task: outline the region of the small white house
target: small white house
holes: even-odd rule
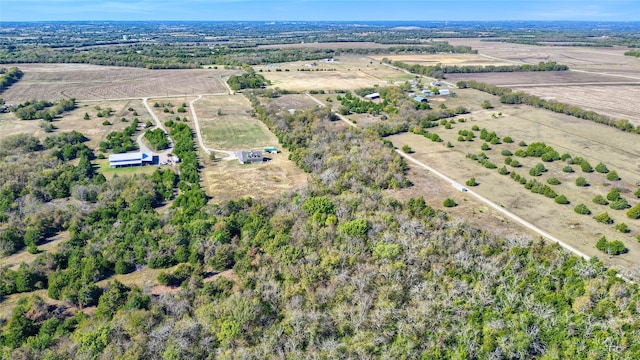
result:
[[[440,89],[439,91],[440,95],[446,96],[450,95],[450,90],[448,89]]]
[[[371,100],[380,98],[380,94],[376,92],[374,93],[373,93],[363,96],[367,99]]]

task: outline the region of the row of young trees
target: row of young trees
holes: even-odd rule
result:
[[[524,104],[538,108],[543,108],[551,111],[568,115],[617,128],[623,131],[640,133],[640,128],[634,127],[628,120],[624,119],[615,120],[605,115],[599,114],[593,111],[583,109],[577,106],[564,103],[552,100],[546,100],[534,95],[527,94],[521,91],[515,92],[509,88],[497,86],[472,80],[467,81],[461,81],[457,83],[458,87],[463,88],[468,87],[495,95],[500,96],[500,102],[508,104]]]
[[[42,119],[46,121],[52,121],[57,116],[66,111],[74,110],[76,106],[75,98],[70,99],[62,99],[55,103],[44,100],[36,101],[38,100],[31,100],[9,107],[10,111],[14,112],[16,117],[22,120]]]
[[[0,68],[0,94],[10,86],[21,79],[23,75],[22,71],[16,67],[12,67],[7,70],[6,68]]]
[[[490,65],[486,66],[476,65],[467,65],[463,66],[453,65],[445,65],[439,64],[431,66],[427,66],[416,64],[407,64],[400,61],[392,61],[386,58],[381,60],[398,68],[406,70],[413,73],[441,79],[445,78],[445,74],[458,73],[475,73],[498,72],[515,72],[538,71],[561,71],[568,70],[568,66],[559,64],[553,61],[545,62],[541,62],[536,65],[527,64],[517,65]]]

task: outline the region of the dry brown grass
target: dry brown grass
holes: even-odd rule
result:
[[[305,173],[288,160],[288,151],[276,144],[282,153],[264,155],[272,159],[266,162],[242,165],[237,161],[220,161],[207,164],[201,174],[203,185],[208,195],[212,197],[212,203],[219,203],[243,197],[268,198],[296,188],[305,183],[307,177]]]
[[[437,132],[445,142],[450,141],[455,147],[449,150],[441,143],[435,143],[421,136],[410,134],[403,134],[389,137],[397,148],[407,144],[415,151],[414,157],[439,170],[462,184],[473,175],[480,184],[475,191],[587,254],[602,257],[607,264],[638,271],[637,256],[640,246],[635,238],[640,232],[640,223],[626,217],[625,212],[594,204],[591,200],[596,194],[605,195],[614,186],[622,188],[625,196],[633,206],[637,201],[630,192],[636,189],[635,182],[640,179],[640,168],[635,160],[640,156],[640,150],[636,147],[638,135],[623,133],[615,129],[542,110],[534,110],[526,106],[509,106],[499,105],[488,111],[477,111],[464,117],[472,121],[455,124],[453,129],[435,128],[430,130]],[[502,137],[509,135],[515,140],[514,144],[492,145],[492,150],[484,151],[497,166],[502,166],[504,157],[499,152],[506,148],[515,151],[520,140],[530,143],[542,140],[561,153],[565,152],[586,158],[594,167],[600,160],[619,173],[622,181],[608,182],[603,174],[596,173],[584,174],[576,165],[574,174],[562,173],[563,162],[544,163],[549,170],[537,180],[544,182],[551,176],[557,177],[563,183],[553,187],[557,193],[566,195],[571,200],[571,205],[559,205],[541,195],[533,194],[507,176],[500,175],[465,157],[467,153],[479,153],[482,142],[478,137],[472,142],[456,142],[458,129],[470,129],[474,124],[495,131]],[[447,183],[433,188],[430,183],[441,183],[435,176],[425,175],[431,180],[426,183],[412,179],[416,184],[424,186],[421,190],[439,206],[445,197],[452,195],[460,205],[466,195],[449,188]],[[622,234],[614,230],[613,225],[606,226],[598,223],[589,216],[575,214],[572,207],[583,202],[595,215],[607,211],[616,223],[627,223],[632,231],[628,234]],[[630,250],[628,254],[615,257],[609,257],[595,249],[595,243],[602,234],[609,239],[621,239]],[[469,198],[474,205],[469,208],[466,204],[451,211],[460,211],[472,220],[487,210],[485,206]],[[529,179],[528,168],[540,162],[539,158],[515,158],[523,164],[522,168],[508,168]],[[575,179],[582,175],[592,184],[583,189],[575,185]],[[503,231],[506,224],[511,224],[510,220],[501,219],[494,228]],[[501,111],[505,115],[496,119],[490,115]]]
[[[387,86],[396,81],[405,80],[414,76],[402,73],[381,64],[372,58],[363,56],[340,57],[340,61],[336,62],[315,61],[316,67],[308,67],[304,64],[310,64],[314,61],[277,64],[277,67],[261,66],[255,67],[257,71],[263,70],[262,74],[271,81],[272,86],[292,91],[326,90],[352,90],[365,87],[371,87],[375,85]],[[311,71],[298,71],[298,69],[313,70]],[[315,71],[334,69],[336,71]],[[275,71],[279,68],[283,71]]]
[[[13,113],[6,113],[0,114],[0,138],[21,133],[27,133],[42,139],[46,137],[57,133],[75,130],[89,138],[87,145],[95,150],[101,141],[105,140],[107,135],[113,131],[121,131],[133,121],[134,117],[136,117],[143,123],[151,119],[140,100],[130,100],[106,101],[94,101],[78,102],[77,108],[64,114],[52,123],[57,128],[55,132],[51,133],[45,133],[39,126],[41,120],[21,120],[16,118]],[[101,118],[96,115],[99,111],[96,108],[98,105],[101,109],[112,108],[114,111],[111,116]],[[133,111],[128,111],[127,108],[132,108],[138,113],[138,117],[133,115]],[[83,120],[85,112],[89,114],[90,120]],[[101,124],[107,119],[112,125],[106,126]],[[122,117],[127,118],[128,122],[121,122]]]
[[[495,60],[506,60],[515,63],[523,63],[536,64],[542,61],[554,61],[567,65],[574,71],[551,73],[467,74],[448,74],[448,79],[453,82],[463,79],[474,79],[494,84],[513,87],[546,99],[552,99],[572,104],[616,118],[626,118],[636,125],[640,125],[636,95],[640,81],[640,60],[624,55],[626,48],[617,47],[609,48],[597,48],[549,46],[537,46],[483,41],[476,39],[448,39],[452,45],[468,45],[478,50],[480,54]],[[521,88],[517,85],[527,85]]]
[[[15,269],[22,263],[30,264],[34,262],[38,254],[30,254],[25,248],[23,250],[15,254],[8,256],[0,256],[0,263],[2,267],[7,266],[10,268]],[[60,243],[69,239],[70,237],[69,233],[66,231],[58,234],[49,239],[44,243],[38,246],[37,247],[40,252],[50,252],[55,251]]]
[[[63,98],[75,98],[79,100],[107,99],[120,98],[136,98],[185,94],[220,93],[227,92],[226,87],[220,82],[220,77],[226,77],[232,74],[242,72],[235,70],[195,69],[191,70],[151,70],[136,68],[101,66],[77,64],[17,64],[24,74],[22,79],[4,92],[3,97],[7,102],[12,103],[22,102],[29,99],[57,100]]]
[[[465,66],[466,65],[505,65],[510,64],[509,62],[492,59],[483,56],[472,54],[395,54],[391,55],[381,55],[371,56],[372,59],[380,61],[384,58],[390,59],[392,61],[398,61],[409,64],[417,64],[425,66],[432,66],[437,64]]]
[[[467,80],[471,79],[496,85],[509,87],[515,90],[521,90],[527,93],[549,100],[555,100],[574,105],[619,119],[623,118],[628,119],[635,125],[640,125],[640,105],[635,101],[635,95],[640,87],[640,80],[627,79],[605,75],[570,71],[555,72],[497,73],[471,74],[447,74],[447,80],[454,83],[460,80]]]

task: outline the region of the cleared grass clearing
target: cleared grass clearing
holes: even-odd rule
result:
[[[437,143],[416,134],[402,134],[388,137],[398,148],[408,144],[415,152],[413,156],[446,174],[462,184],[473,175],[480,184],[475,191],[589,255],[601,257],[607,264],[632,271],[639,271],[638,256],[640,245],[635,238],[640,232],[640,221],[626,218],[626,211],[595,204],[590,200],[597,194],[605,196],[613,186],[623,189],[623,196],[634,206],[637,202],[632,193],[638,187],[634,184],[640,179],[640,168],[636,161],[640,154],[636,145],[639,135],[624,133],[614,129],[542,110],[535,110],[525,106],[510,106],[499,105],[489,111],[476,111],[463,117],[471,120],[464,123],[457,123],[449,130],[439,127],[428,130],[438,133],[445,142]],[[541,140],[561,153],[567,152],[586,159],[594,166],[602,160],[611,170],[616,170],[623,180],[613,182],[606,180],[604,173],[584,173],[574,164],[575,173],[566,173],[561,170],[567,164],[560,161],[544,164],[548,171],[535,179],[544,184],[549,177],[557,177],[563,184],[551,186],[559,194],[564,194],[572,203],[568,205],[560,205],[541,195],[532,193],[506,175],[501,175],[495,170],[489,170],[473,160],[465,158],[466,153],[480,154],[482,141],[477,131],[473,142],[458,142],[458,129],[470,130],[473,125],[496,132],[501,138],[509,134],[516,143],[491,145],[491,150],[484,151],[498,168],[503,166],[505,156],[501,156],[501,150],[508,149],[514,152],[519,148],[518,142],[523,140],[528,144]],[[629,253],[612,258],[594,248],[596,242],[602,234],[609,238],[622,240],[629,249]],[[616,223],[626,223],[632,231],[627,234],[618,233],[613,226],[598,223],[591,217],[607,211]],[[509,171],[514,171],[528,179],[534,178],[527,171],[536,164],[543,162],[538,158],[523,158],[511,156],[522,164],[521,168],[507,167]],[[578,203],[584,203],[593,212],[591,216],[576,214],[573,209]],[[574,180],[580,176],[584,176],[592,186],[586,187],[577,187]],[[435,205],[440,205],[447,190],[443,194],[429,195],[436,200]],[[484,206],[474,201],[477,207],[472,213],[483,211]],[[448,141],[455,145],[450,150],[444,146]],[[491,116],[502,111],[503,116],[495,118]],[[430,187],[425,187],[424,191],[431,193]],[[458,192],[458,197],[465,196]]]
[[[271,86],[292,91],[299,91],[322,90],[326,91],[341,90],[350,90],[377,85],[386,87],[396,81],[403,81],[414,76],[403,73],[381,64],[373,58],[362,56],[346,56],[335,62],[328,62],[321,60],[316,61],[284,63],[271,66],[258,66],[254,68],[271,81]],[[306,65],[316,64],[314,67]]]
[[[306,183],[307,175],[288,160],[289,152],[278,145],[274,144],[282,151],[277,154],[264,154],[271,160],[259,163],[241,165],[238,161],[227,161],[209,162],[202,171],[201,175],[203,184],[207,194],[212,197],[211,203],[219,203],[243,197],[268,198],[296,188]]]
[[[202,136],[206,146],[211,148],[229,150],[237,150],[270,146],[278,142],[276,138],[268,132],[262,123],[249,115],[252,108],[248,100],[244,96],[236,95],[234,96],[213,96],[203,98],[194,104],[199,120]]]

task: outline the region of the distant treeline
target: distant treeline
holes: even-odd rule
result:
[[[546,100],[534,95],[527,94],[521,91],[515,92],[511,89],[471,80],[469,81],[461,81],[457,83],[458,87],[463,88],[468,87],[495,95],[500,96],[500,102],[507,104],[524,104],[539,108],[543,108],[554,112],[573,116],[582,119],[587,120],[617,128],[623,131],[640,133],[640,127],[635,128],[628,120],[624,119],[616,120],[604,115],[589,110],[585,110],[577,106],[564,103],[552,100]]]
[[[417,64],[407,64],[399,61],[395,61],[385,58],[383,62],[408,71],[412,73],[438,78],[444,78],[444,74],[461,73],[475,73],[498,72],[516,72],[539,71],[560,71],[569,70],[568,66],[559,64],[553,61],[547,62],[541,62],[536,65],[527,64],[517,65],[505,65],[497,66],[493,65],[483,66],[478,65],[470,66],[445,65],[439,64],[432,66],[425,66]]]
[[[199,68],[205,65],[236,66],[317,60],[351,54],[365,55],[427,53],[478,53],[469,46],[455,46],[443,41],[433,41],[425,45],[401,45],[388,47],[321,49],[312,46],[301,48],[274,48],[240,47],[232,44],[212,47],[202,44],[188,45],[180,44],[134,45],[122,47],[101,47],[81,49],[55,49],[40,47],[17,46],[11,51],[3,51],[0,47],[0,63],[79,63],[108,66],[117,66],[138,67],[152,69],[180,69]]]
[[[16,67],[13,67],[9,69],[4,68],[0,68],[0,93],[1,93],[10,86],[14,83],[21,79],[23,72]]]

